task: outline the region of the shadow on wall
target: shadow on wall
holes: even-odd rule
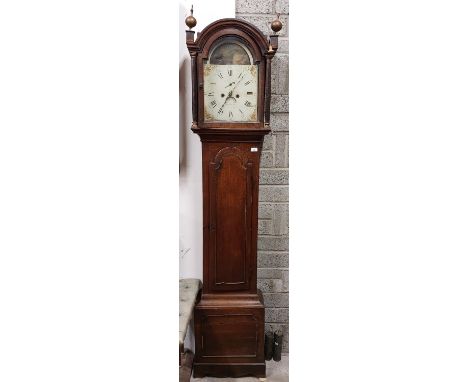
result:
[[[187,117],[186,96],[186,87],[185,85],[187,80],[186,75],[187,71],[187,67],[189,64],[188,59],[183,59],[179,66],[179,174],[183,174],[186,170],[187,166],[187,130],[186,121]]]
[[[187,4],[183,4],[182,1],[179,1],[179,175],[187,175],[187,162],[189,146],[188,145],[187,136],[190,131],[187,126],[189,109],[189,101],[187,92],[191,89],[187,89],[187,84],[191,84],[191,78],[189,78],[190,68],[190,59],[188,55],[188,51],[186,45],[186,35],[185,31],[187,28],[185,24],[185,19],[190,12],[187,8]]]

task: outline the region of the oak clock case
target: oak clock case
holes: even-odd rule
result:
[[[200,136],[202,147],[203,207],[203,287],[194,310],[195,342],[194,377],[213,376],[224,377],[265,376],[264,341],[264,328],[265,312],[262,294],[257,288],[257,252],[259,165],[263,139],[270,131],[269,124],[270,86],[271,59],[277,50],[277,36],[272,36],[268,39],[254,26],[242,20],[232,19],[223,19],[210,24],[195,38],[195,33],[190,30],[186,31],[186,40],[192,63],[192,110],[193,116],[192,131]]]

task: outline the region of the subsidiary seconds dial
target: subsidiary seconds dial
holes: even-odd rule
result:
[[[242,122],[253,122],[257,121],[257,65],[220,65],[206,64],[204,67],[204,116],[205,121]]]

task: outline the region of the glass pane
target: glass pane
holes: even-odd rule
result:
[[[209,63],[217,65],[251,65],[252,63],[251,55],[248,49],[241,43],[235,39],[227,38],[222,40],[219,44],[215,46],[210,55],[209,59]]]

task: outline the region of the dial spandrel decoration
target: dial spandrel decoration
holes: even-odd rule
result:
[[[258,72],[256,65],[224,65],[204,64],[204,113],[205,121],[242,122],[253,122],[257,121],[257,102],[258,96],[257,92]]]

